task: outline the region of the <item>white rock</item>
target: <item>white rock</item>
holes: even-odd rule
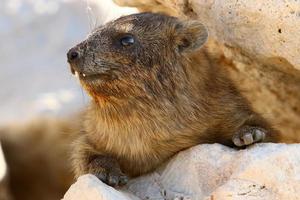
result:
[[[299,70],[300,68],[300,42],[299,38],[300,30],[300,1],[294,0],[238,0],[191,0],[189,3],[195,13],[197,13],[197,18],[201,20],[209,26],[212,35],[216,37],[218,41],[222,41],[230,46],[239,47],[254,55],[266,57],[281,57],[286,59]]]
[[[300,30],[300,0],[208,0],[170,0],[166,1],[162,0],[113,0],[118,4],[124,6],[132,6],[137,7],[143,10],[152,11],[164,11],[180,17],[186,16],[189,18],[197,19],[203,22],[209,28],[210,34],[215,39],[228,45],[242,50],[253,57],[264,58],[284,58],[297,69],[300,69],[300,42],[299,38]]]
[[[121,200],[131,200],[138,199],[131,194],[127,194],[124,190],[124,192],[120,192],[109,186],[100,181],[97,177],[96,177],[92,175],[88,174],[78,178],[77,182],[71,186],[67,193],[65,195],[63,199],[64,200],[96,200],[114,200],[112,199]]]
[[[300,144],[257,144],[245,150],[238,151],[218,144],[209,145],[203,144],[192,148],[178,154],[170,161],[155,172],[135,179],[130,181],[128,185],[120,190],[116,190],[104,184],[91,175],[86,175],[79,178],[77,182],[73,185],[65,195],[64,200],[116,200],[139,199],[134,196],[136,196],[140,199],[159,200],[199,200],[203,199],[210,200],[226,199],[249,200],[300,199]],[[130,197],[129,193],[136,195]]]
[[[12,199],[10,193],[8,186],[7,171],[7,166],[4,155],[2,148],[1,141],[0,142],[0,200],[10,200]]]
[[[7,167],[4,156],[1,144],[1,141],[0,143],[0,184],[1,182],[5,177],[7,172]]]

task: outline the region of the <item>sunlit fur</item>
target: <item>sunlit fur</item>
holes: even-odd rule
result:
[[[82,85],[89,93],[93,99],[83,120],[83,129],[80,137],[74,145],[73,160],[74,169],[77,176],[90,172],[89,163],[95,155],[107,155],[116,159],[120,164],[122,171],[126,174],[133,177],[153,170],[173,155],[182,150],[201,143],[220,143],[232,146],[232,137],[242,126],[247,125],[259,126],[269,131],[266,141],[276,141],[276,136],[265,120],[253,112],[248,102],[242,97],[233,84],[227,77],[226,70],[210,59],[204,45],[208,35],[207,31],[201,23],[194,21],[183,21],[179,19],[159,14],[143,13],[123,17],[96,29],[86,40],[74,47],[79,52],[81,57],[79,61],[71,64],[74,69],[93,77],[89,79],[81,78]],[[120,46],[119,39],[125,34],[132,34],[136,39],[136,43],[129,47]]]

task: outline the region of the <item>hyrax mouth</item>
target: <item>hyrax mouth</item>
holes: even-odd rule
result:
[[[71,73],[81,81],[88,83],[94,82],[95,83],[99,83],[102,81],[108,81],[116,79],[118,77],[112,72],[113,71],[106,68],[105,69],[97,66],[88,66],[90,65],[84,63],[83,61],[85,60],[84,55],[80,50],[80,49],[77,44],[77,46],[70,49],[67,54],[68,62],[70,65]]]
[[[72,74],[80,80],[87,82],[96,81],[105,81],[114,79],[112,75],[104,73],[98,73],[88,74],[83,72],[79,72],[75,70],[72,67],[71,70]]]
[[[93,80],[101,78],[101,74],[90,74],[83,72],[81,72],[74,67],[74,65],[70,64],[71,73],[77,78],[81,80],[87,81],[89,80]]]

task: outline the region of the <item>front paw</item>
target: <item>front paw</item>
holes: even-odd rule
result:
[[[119,165],[116,160],[113,159],[108,157],[100,156],[92,160],[89,165],[89,172],[97,177],[103,182],[113,187],[126,185],[129,179],[121,170]]]
[[[100,172],[98,172],[95,174],[94,175],[100,179],[100,180],[108,185],[109,185],[113,187],[126,185],[128,181],[128,177],[123,173],[119,170],[114,170],[112,169],[110,170],[107,169]]]
[[[240,130],[233,135],[232,140],[235,145],[239,147],[249,145],[254,143],[263,141],[265,139],[266,133],[267,131],[262,128],[253,126],[243,126]]]

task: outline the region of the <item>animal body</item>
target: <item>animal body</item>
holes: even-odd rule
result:
[[[74,169],[76,176],[88,173],[94,174],[100,179],[110,185],[114,186],[126,184],[129,177],[134,177],[152,171],[175,154],[180,151],[201,143],[219,143],[230,146],[242,147],[260,141],[277,142],[277,132],[258,114],[253,111],[248,101],[239,93],[234,84],[228,77],[226,70],[209,57],[204,45],[208,37],[207,28],[197,21],[183,20],[161,14],[142,13],[122,17],[96,29],[90,34],[88,38],[68,51],[68,60],[70,64],[72,73],[77,74],[83,87],[92,97],[92,101],[84,116],[82,128],[79,137],[75,143],[72,156]]]

